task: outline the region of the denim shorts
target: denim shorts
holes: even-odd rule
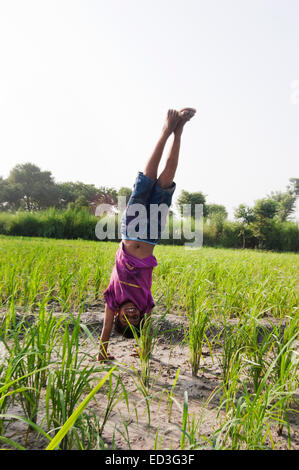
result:
[[[163,189],[157,183],[157,179],[153,180],[139,171],[129,200],[121,221],[121,231],[122,239],[132,240],[146,242],[155,245],[157,244],[165,227],[167,214],[172,201],[172,197],[176,187],[175,181],[169,188]]]

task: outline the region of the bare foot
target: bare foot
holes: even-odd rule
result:
[[[188,121],[195,115],[196,111],[194,108],[184,108],[178,112],[179,118],[180,118],[178,123],[174,131],[174,134],[177,135],[181,135],[183,128],[187,121]]]
[[[166,121],[163,127],[163,134],[170,136],[174,131],[176,128],[181,119],[181,118],[178,111],[171,109],[169,109],[167,114]]]
[[[190,120],[194,115],[196,113],[196,109],[194,108],[183,108],[178,112],[181,118],[182,117],[187,119],[185,120]]]

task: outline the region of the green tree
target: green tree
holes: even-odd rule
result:
[[[17,210],[20,206],[20,202],[22,194],[18,184],[10,183],[7,179],[3,179],[3,177],[0,177],[0,211],[13,211]]]
[[[211,228],[212,231],[215,235],[216,240],[219,240],[223,231],[224,225],[224,221],[228,218],[228,214],[224,206],[223,205],[215,204],[207,204],[206,207],[207,215]]]
[[[118,192],[118,196],[125,196],[126,198],[126,203],[128,202],[129,198],[130,198],[132,193],[132,189],[127,187],[121,187]]]
[[[10,191],[9,195],[10,199],[7,203],[13,203],[17,207],[24,207],[25,210],[29,211],[47,208],[56,205],[58,201],[58,191],[50,171],[41,171],[41,169],[32,163],[17,164],[11,171],[7,180],[7,187]]]
[[[57,186],[59,194],[59,207],[63,208],[67,207],[69,203],[75,202],[78,198],[83,197],[89,202],[92,202],[96,197],[99,191],[93,184],[85,184],[81,182],[63,182],[61,183],[57,183]]]
[[[234,217],[240,222],[240,230],[239,232],[242,237],[242,248],[246,248],[246,242],[249,236],[252,234],[250,229],[249,226],[250,223],[254,222],[255,218],[253,209],[243,204],[240,204],[234,213]]]
[[[76,208],[80,209],[86,207],[84,208],[89,208],[90,206],[90,204],[86,197],[83,194],[76,199],[75,203],[74,203]]]
[[[253,210],[254,217],[260,220],[267,219],[273,219],[278,212],[279,208],[279,206],[278,202],[273,199],[269,198],[263,198],[256,201]]]
[[[195,215],[195,205],[198,204],[202,204],[203,206],[203,216],[206,217],[208,213],[207,209],[206,200],[206,196],[204,195],[200,192],[188,192],[184,190],[182,190],[180,196],[178,197],[177,204],[178,209],[181,215],[183,214],[183,206],[186,205],[191,205],[191,216],[194,217]]]
[[[207,207],[207,215],[209,219],[213,218],[213,216],[217,216],[223,219],[223,220],[227,219],[228,215],[225,206],[218,204],[207,204],[206,209]]]
[[[290,178],[289,180],[290,184],[288,185],[287,189],[296,196],[298,197],[299,195],[299,178]]]
[[[254,221],[250,224],[252,231],[254,235],[258,240],[258,247],[261,249],[269,236],[273,225],[273,219],[277,214],[279,210],[279,205],[277,201],[273,199],[269,198],[264,198],[256,201],[255,205],[253,209]]]
[[[245,204],[240,204],[236,210],[235,209],[234,217],[239,220],[243,223],[248,225],[250,223],[254,221],[254,213],[253,209],[248,206],[244,205]]]
[[[271,198],[276,201],[278,202],[278,208],[276,216],[277,216],[278,220],[282,221],[283,222],[287,220],[294,211],[295,209],[296,200],[296,196],[288,192],[283,193],[281,192],[274,192],[276,193],[271,193]]]
[[[58,184],[59,198],[59,207],[63,208],[68,207],[77,207],[79,203],[91,208],[94,213],[96,208],[99,204],[104,203],[110,204],[114,206],[117,204],[117,192],[114,188],[106,187],[102,186],[98,188],[91,184],[86,184],[78,181],[76,182],[63,182]]]
[[[101,186],[99,189],[97,196],[97,200],[103,203],[111,204],[112,205],[116,206],[117,204],[117,194],[118,194],[116,189],[112,187],[109,187]]]
[[[299,178],[289,178],[290,183],[285,192],[275,191],[277,192],[272,192],[269,198],[275,200],[278,204],[278,208],[276,216],[278,220],[282,222],[287,221],[292,214],[295,210],[296,206],[296,200],[299,194]]]

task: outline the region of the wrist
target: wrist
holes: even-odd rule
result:
[[[183,130],[184,129],[178,129],[174,131],[174,138],[177,140],[179,140],[181,137]]]
[[[160,138],[160,141],[166,142],[167,140],[170,136],[172,132],[168,131],[170,130],[166,128],[163,128]]]

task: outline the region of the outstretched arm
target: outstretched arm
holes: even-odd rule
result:
[[[104,323],[101,335],[99,353],[97,358],[99,361],[112,360],[114,359],[113,356],[110,356],[107,351],[110,337],[113,325],[114,318],[114,314],[113,310],[110,309],[106,303],[105,308],[105,314]]]

